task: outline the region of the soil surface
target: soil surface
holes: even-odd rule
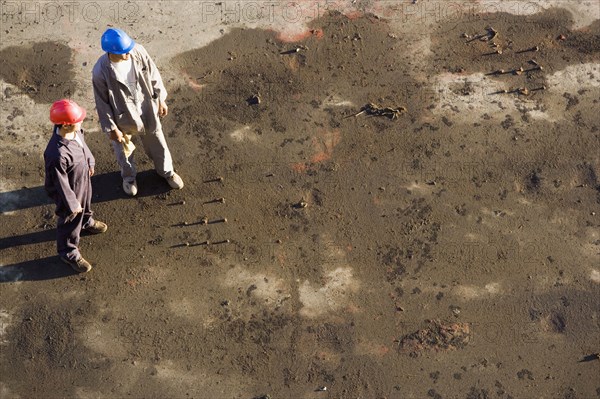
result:
[[[422,20],[409,18],[400,2],[347,1],[300,24],[264,24],[220,19],[194,24],[194,2],[135,3],[139,17],[131,22],[132,36],[154,54],[169,93],[169,114],[162,123],[176,166],[186,185],[181,191],[170,191],[138,144],[139,195],[126,198],[107,138],[99,131],[89,79],[105,24],[82,24],[82,32],[65,28],[70,41],[58,38],[55,25],[11,18],[3,28],[0,68],[2,82],[0,214],[0,397],[5,398],[428,398],[600,398],[598,347],[600,332],[600,117],[600,21],[580,27],[577,12],[555,6],[530,14],[501,11]],[[87,141],[97,159],[93,203],[97,218],[110,226],[106,234],[82,237],[81,252],[95,267],[85,275],[76,275],[56,257],[54,208],[43,192],[43,152],[52,128],[45,119],[51,102],[67,95],[88,108]],[[146,18],[152,32],[132,27]],[[128,17],[118,21],[127,29]]]

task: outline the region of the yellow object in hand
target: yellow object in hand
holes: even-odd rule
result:
[[[121,141],[126,158],[129,158],[135,149],[136,148],[132,141],[131,140],[132,136],[128,134],[123,134],[123,137]]]

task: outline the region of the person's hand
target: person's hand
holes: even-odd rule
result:
[[[123,133],[117,128],[110,132],[110,139],[114,141],[121,142],[122,142],[123,138]]]
[[[164,117],[168,115],[168,107],[165,101],[160,101],[159,104],[158,110],[158,114],[160,117]]]
[[[89,175],[90,177],[94,175],[94,167],[90,167],[89,170]]]
[[[71,214],[65,218],[65,222],[68,223],[72,221],[76,218],[78,214],[83,212],[83,209],[80,207]]]

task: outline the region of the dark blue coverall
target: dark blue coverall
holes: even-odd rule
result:
[[[90,169],[94,167],[95,160],[84,139],[83,129],[76,132],[82,144],[81,146],[76,140],[69,140],[62,137],[58,132],[58,126],[55,126],[52,136],[44,153],[46,175],[45,180],[45,188],[47,193],[56,203],[56,213],[58,217],[57,228],[57,249],[59,255],[73,261],[81,257],[78,248],[81,230],[94,224],[91,208],[92,188],[91,184]],[[69,216],[81,207],[83,211],[75,216],[72,220],[67,220]]]

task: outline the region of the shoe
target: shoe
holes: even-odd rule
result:
[[[94,219],[94,223],[90,226],[83,230],[84,231],[91,234],[100,234],[106,232],[108,227],[105,223],[95,220]]]
[[[79,259],[72,261],[66,258],[61,256],[60,259],[65,263],[71,266],[76,272],[80,273],[84,273],[88,272],[92,269],[92,265],[82,257],[79,257]]]
[[[177,173],[173,173],[173,175],[169,177],[166,178],[167,181],[171,188],[176,189],[181,189],[185,186],[181,178]]]
[[[123,189],[126,194],[130,196],[134,196],[136,195],[138,191],[137,186],[137,181],[135,180],[132,182],[128,182],[130,181],[123,180]]]

